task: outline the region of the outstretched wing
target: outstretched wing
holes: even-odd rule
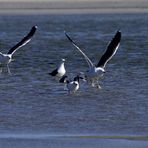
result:
[[[94,67],[93,63],[91,61],[86,55],[76,44],[65,31],[65,34],[68,39],[78,50],[84,57],[89,66],[89,68],[90,68]]]
[[[30,31],[27,36],[26,36],[18,43],[9,50],[7,54],[12,54],[17,50],[28,43],[31,39],[35,33],[37,29],[37,26],[33,26],[31,30]]]
[[[103,67],[104,68],[108,61],[113,57],[117,50],[120,44],[121,38],[121,32],[119,31],[117,31],[115,35],[109,44],[105,52],[101,58],[97,65],[97,67]]]

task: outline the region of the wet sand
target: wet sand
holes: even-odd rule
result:
[[[148,137],[143,136],[139,137],[141,136],[50,136],[44,137],[37,136],[33,137],[19,136],[9,136],[7,137],[1,137],[0,140],[0,146],[3,146],[3,148],[44,148],[42,147],[47,148],[51,147],[54,148],[116,148],[114,147],[123,148],[147,148],[148,146]]]

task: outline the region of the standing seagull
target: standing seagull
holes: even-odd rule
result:
[[[68,76],[64,75],[59,81],[61,83],[66,83],[66,86],[69,94],[75,94],[77,90],[78,90],[80,86],[79,81],[80,79],[84,79],[83,78],[77,75],[78,76],[74,77],[73,81],[69,80],[67,80]]]
[[[50,73],[49,74],[49,75],[54,76],[60,77],[64,76],[66,72],[64,64],[65,60],[66,59],[62,59],[62,60],[59,66],[54,70]]]
[[[97,65],[95,66],[92,62],[86,55],[76,44],[65,31],[65,34],[66,36],[69,40],[78,50],[84,57],[87,63],[88,63],[89,69],[86,73],[86,77],[89,82],[90,82],[93,87],[97,84],[97,87],[101,88],[100,87],[98,83],[98,80],[102,77],[105,72],[105,67],[107,63],[115,54],[120,44],[121,38],[121,32],[119,31],[117,31],[115,35],[108,45],[106,50],[104,54],[102,56]]]
[[[9,50],[7,54],[4,54],[0,52],[0,66],[4,66],[7,65],[7,69],[9,74],[11,74],[9,67],[8,63],[9,64],[12,60],[12,57],[15,52],[20,48],[27,44],[29,41],[30,43],[30,41],[35,33],[37,29],[37,26],[33,26],[31,30],[30,31],[27,36],[26,36],[18,43]],[[1,71],[2,73],[2,68]]]

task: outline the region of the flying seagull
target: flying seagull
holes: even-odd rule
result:
[[[97,87],[101,88],[100,87],[98,83],[98,80],[104,75],[105,71],[105,67],[106,65],[111,59],[115,54],[116,53],[118,48],[120,44],[121,38],[121,32],[119,31],[117,31],[115,35],[108,45],[106,50],[102,56],[97,64],[98,65],[94,65],[90,59],[88,57],[77,45],[70,37],[65,31],[65,34],[68,39],[78,50],[84,57],[86,61],[88,64],[89,68],[87,72],[86,73],[86,78],[88,82],[90,82],[93,87],[97,85]]]
[[[0,66],[6,66],[7,64],[7,69],[9,74],[11,74],[9,67],[8,63],[9,64],[12,60],[12,57],[15,52],[20,48],[27,44],[29,41],[30,43],[30,41],[34,35],[37,29],[37,26],[33,26],[29,33],[26,35],[28,36],[26,36],[18,43],[9,50],[8,53],[4,54],[0,52]],[[2,73],[2,68],[1,71]]]
[[[64,64],[65,63],[65,59],[62,59],[60,65],[55,69],[53,71],[49,73],[49,75],[54,76],[60,77],[64,76],[66,72]]]
[[[76,77],[75,76],[73,80],[68,80],[67,78],[69,77],[65,75],[58,81],[61,83],[66,83],[66,87],[68,91],[69,94],[75,94],[76,92],[76,90],[77,92],[80,86],[79,81],[81,79],[85,79],[83,78],[78,75]]]

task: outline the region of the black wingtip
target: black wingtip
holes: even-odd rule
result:
[[[116,32],[121,35],[121,31],[119,30]]]
[[[57,75],[52,72],[49,72],[51,73],[47,73],[51,76],[54,76]]]
[[[32,27],[36,28],[34,29],[37,29],[39,27],[36,25]]]
[[[36,31],[38,27],[36,25],[34,26],[33,26],[30,32],[30,34],[34,34]]]
[[[47,73],[51,76],[54,76],[57,75],[52,72],[49,72],[51,73]]]
[[[27,40],[27,38],[31,38],[35,33],[38,27],[36,25],[32,27],[29,33],[26,38]]]
[[[64,32],[69,41],[73,43],[73,41],[70,37],[66,32],[65,30]]]
[[[10,49],[7,54],[13,54],[16,50],[20,48],[29,42],[34,35],[38,27],[36,26],[37,25],[33,26],[28,34],[17,44]]]
[[[121,38],[121,31],[119,29],[116,33],[115,38],[118,38],[120,42]]]
[[[103,67],[104,68],[106,64],[113,56],[116,52],[120,44],[121,38],[121,31],[119,30],[117,31],[116,32],[114,36],[111,41],[110,41],[106,51],[105,52],[101,58],[98,64],[97,63],[97,67]]]
[[[52,72],[48,73],[48,74],[52,76],[56,76],[58,73],[57,69],[53,70]]]
[[[109,46],[116,46],[116,44],[120,43],[121,39],[121,31],[119,29],[114,36]]]

